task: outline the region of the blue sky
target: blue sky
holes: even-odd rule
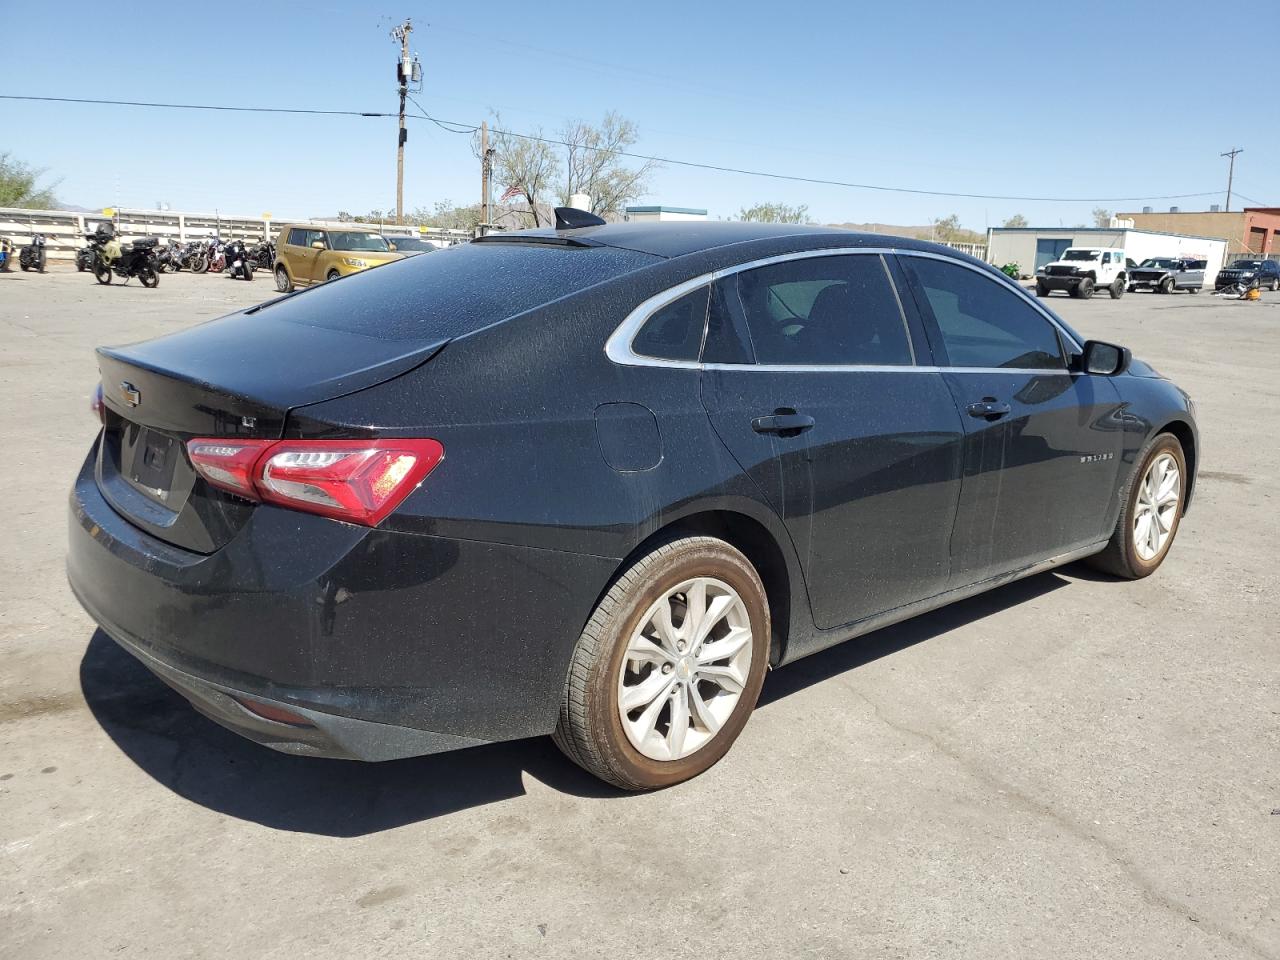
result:
[[[353,3],[257,3],[242,17],[226,5],[164,4],[164,15],[109,16],[100,2],[27,3],[9,11],[0,39],[1,93],[391,111],[397,106],[390,25],[403,16],[414,17],[413,47],[427,67],[422,106],[442,118],[476,123],[496,109],[509,129],[553,133],[570,119],[597,120],[610,108],[637,122],[640,152],[811,177],[966,193],[1103,198],[1220,191],[1212,197],[1149,201],[1156,208],[1202,209],[1224,199],[1227,149],[1238,145],[1237,194],[1280,205],[1280,107],[1261,113],[1246,106],[1268,60],[1261,45],[1252,63],[1247,33],[1223,43],[1202,3],[899,1],[888,2],[733,2]],[[64,201],[91,207],[109,202],[282,217],[394,206],[395,120],[171,111],[0,101],[0,148],[48,171]],[[920,223],[953,213],[979,231],[1018,212],[1043,225],[1084,222],[1095,204],[918,196],[769,180],[668,166],[655,176],[645,202],[709,208],[712,216],[733,216],[743,206],[767,200],[807,205],[818,222]],[[477,200],[480,178],[466,138],[414,121],[406,158],[406,207]]]

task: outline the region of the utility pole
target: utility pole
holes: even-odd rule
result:
[[[407,19],[392,30],[392,38],[400,42],[401,48],[401,55],[397,65],[397,78],[399,82],[399,124],[397,158],[396,223],[403,224],[403,191],[404,149],[407,138],[407,131],[405,121],[405,109],[408,86],[413,72],[409,49],[409,37],[412,31],[411,19]]]
[[[481,216],[481,236],[485,233],[491,223],[491,197],[492,151],[488,144],[488,138],[487,121],[482,121],[481,128],[482,189]]]
[[[1230,158],[1228,184],[1226,196],[1225,212],[1230,212],[1231,197],[1233,178],[1235,157],[1239,154],[1243,152],[1243,148],[1235,148],[1227,152],[1221,153],[1220,156]]]

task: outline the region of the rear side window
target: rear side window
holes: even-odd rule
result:
[[[709,287],[704,286],[671,302],[651,315],[632,342],[632,351],[640,356],[670,360],[697,361],[701,350],[708,307]]]
[[[902,311],[883,260],[877,254],[810,257],[782,262],[738,273],[737,288],[758,364],[774,365],[911,365],[913,357]]]
[[[997,281],[965,267],[937,260],[904,256],[903,261],[914,275],[921,292],[941,334],[949,365],[963,367],[1034,369],[1065,369],[1058,334],[1049,321],[1013,291],[1006,289]]]
[[[340,283],[326,284],[278,301],[265,309],[276,319],[387,340],[435,340],[458,337],[661,260],[653,255],[607,247],[586,248],[515,242],[463,243],[428,256],[412,257],[348,276]]]

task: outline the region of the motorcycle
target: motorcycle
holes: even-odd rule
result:
[[[33,235],[31,243],[23,247],[19,256],[19,263],[21,270],[25,272],[34,269],[41,273],[45,272],[47,258],[46,251],[46,239],[43,234],[37,233]]]
[[[257,246],[256,251],[256,268],[270,271],[274,269],[275,257],[275,245],[269,241],[264,241]]]
[[[211,257],[210,244],[204,241],[194,241],[190,246],[190,253],[187,265],[193,274],[202,274],[208,271]]]
[[[76,249],[75,261],[76,271],[81,272],[91,269],[93,260],[93,250],[89,245]]]
[[[253,281],[254,261],[250,256],[249,250],[243,240],[237,239],[229,242],[225,248],[225,259],[229,276],[233,279],[241,278],[249,281]]]
[[[145,288],[155,288],[159,282],[159,273],[156,266],[154,250],[158,242],[155,237],[141,239],[132,243],[121,244],[115,239],[113,230],[100,230],[92,234],[85,235],[93,252],[92,270],[97,281],[104,285],[111,284],[113,273],[124,277],[127,284],[129,278],[136,276]]]
[[[180,248],[175,241],[171,240],[156,247],[156,264],[158,272],[163,273],[169,271],[177,272],[180,268],[179,260]]]

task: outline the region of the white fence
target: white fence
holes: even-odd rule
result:
[[[77,249],[85,245],[84,235],[106,220],[113,219],[117,235],[122,240],[155,237],[183,242],[208,238],[217,235],[224,239],[239,238],[255,242],[276,237],[280,224],[304,223],[336,228],[348,227],[352,224],[334,220],[292,219],[268,220],[258,217],[223,216],[215,213],[185,213],[139,209],[117,209],[114,219],[99,214],[0,207],[0,236],[11,238],[17,250],[27,243],[34,233],[46,235],[48,256],[52,259],[73,259]],[[429,228],[420,232],[417,227],[387,223],[381,228],[387,236],[419,235],[431,240],[453,243],[471,240],[471,234],[466,231]]]

